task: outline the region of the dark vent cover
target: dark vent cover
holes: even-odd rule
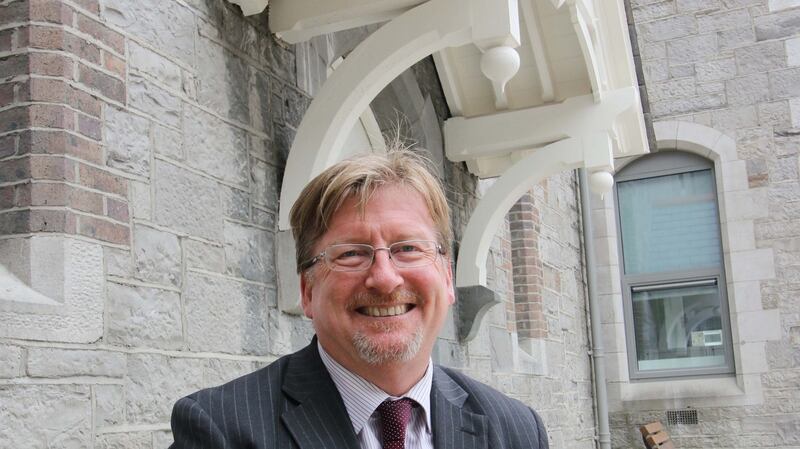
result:
[[[697,410],[691,409],[683,409],[681,410],[670,410],[666,411],[666,418],[668,425],[694,425],[698,424]]]

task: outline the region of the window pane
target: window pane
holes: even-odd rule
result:
[[[712,172],[708,170],[691,172],[622,182],[618,183],[618,193],[625,274],[642,274],[719,267],[721,263],[719,227]]]
[[[719,291],[716,285],[693,287],[671,288],[632,293],[634,327],[638,367],[640,371],[710,367],[725,366],[725,347],[727,343],[723,337]]]

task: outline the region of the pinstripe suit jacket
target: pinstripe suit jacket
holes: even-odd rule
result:
[[[170,449],[262,449],[293,448],[359,449],[358,442],[341,397],[319,356],[315,338],[309,346],[294,354],[286,356],[264,368],[218,387],[203,390],[181,399],[174,406],[171,423],[175,442]],[[438,449],[548,449],[547,437],[540,417],[529,407],[459,373],[443,367],[435,366],[431,394],[433,445]]]

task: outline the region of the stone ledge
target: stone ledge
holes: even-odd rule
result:
[[[101,338],[103,330],[103,278],[102,247],[98,244],[59,235],[47,236],[37,235],[30,237],[9,238],[0,241],[0,263],[38,294],[35,301],[21,301],[19,295],[12,301],[3,301],[0,310],[0,337],[79,343],[91,343]]]
[[[34,290],[9,271],[6,267],[0,264],[0,298],[0,312],[8,312],[38,314],[52,314],[57,312],[62,304]]]

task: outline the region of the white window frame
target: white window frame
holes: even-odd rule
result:
[[[765,356],[767,342],[781,339],[781,317],[778,309],[763,309],[760,284],[775,277],[774,255],[772,248],[757,248],[755,241],[755,221],[769,216],[766,188],[749,186],[745,160],[738,158],[735,140],[710,127],[695,123],[668,120],[654,123],[655,142],[659,151],[678,150],[700,155],[714,162],[722,232],[722,243],[725,262],[736,375],[669,378],[647,381],[631,381],[627,367],[627,347],[625,339],[623,310],[613,195],[593,196],[592,209],[596,255],[597,289],[602,309],[599,317],[604,336],[610,412],[651,411],[655,409],[674,406],[703,408],[758,405],[764,402],[762,375],[770,370]],[[616,159],[615,164],[618,172],[635,157]]]
[[[617,240],[622,290],[629,376],[631,380],[666,378],[676,378],[688,376],[721,375],[733,375],[735,371],[730,324],[730,313],[728,305],[724,261],[722,256],[721,237],[719,242],[720,264],[719,268],[681,270],[651,274],[626,274],[625,269],[620,211],[617,186],[621,183],[678,174],[710,170],[712,180],[717,180],[713,162],[694,154],[678,151],[664,151],[639,158],[618,172],[615,177],[616,183],[614,195],[616,214],[616,224],[619,236]],[[635,289],[653,288],[660,285],[673,286],[680,284],[710,282],[717,286],[720,304],[720,317],[722,325],[722,342],[724,349],[725,366],[653,370],[640,370],[637,357],[632,294]],[[713,190],[718,224],[719,222],[719,201],[715,186]]]

